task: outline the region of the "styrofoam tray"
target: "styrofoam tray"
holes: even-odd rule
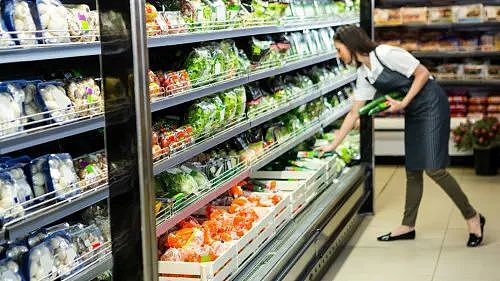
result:
[[[158,270],[160,275],[159,280],[162,281],[222,281],[224,280],[237,271],[238,267],[237,260],[237,249],[236,244],[232,244],[232,246],[222,255],[218,257],[215,261],[202,263],[188,262],[180,262],[158,261]],[[162,276],[163,274],[174,275],[184,275],[187,277],[176,277]]]

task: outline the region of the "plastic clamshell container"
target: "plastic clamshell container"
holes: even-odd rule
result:
[[[224,254],[218,257],[215,261],[203,263],[189,262],[180,262],[158,261],[158,268],[160,276],[159,281],[222,281],[227,279],[230,275],[235,273],[238,269],[237,258],[237,248],[234,243]],[[161,276],[164,275],[183,275],[187,277],[179,277]]]

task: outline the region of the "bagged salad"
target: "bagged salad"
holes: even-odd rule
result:
[[[35,96],[35,100],[40,108],[45,112],[47,112],[47,118],[51,118],[51,122],[60,123],[72,120],[76,117],[75,110],[70,99],[66,94],[63,83],[58,81],[49,81],[47,82],[42,82],[37,84],[37,92]]]
[[[73,42],[92,42],[96,41],[96,36],[98,33],[98,21],[93,18],[93,14],[88,5],[82,4],[78,5],[64,5],[68,10],[68,15],[67,19],[69,31],[70,36],[71,36],[70,40]]]
[[[225,108],[224,113],[224,119],[226,123],[233,121],[235,119],[237,108],[238,99],[236,95],[232,90],[225,92],[220,94],[219,96],[223,103]]]
[[[156,191],[156,196],[166,198],[164,197],[172,198],[177,197],[181,194],[188,195],[197,192],[199,187],[197,181],[188,173],[179,168],[174,168],[166,171],[155,177]]]
[[[246,90],[244,86],[240,86],[240,87],[235,88],[232,90],[236,97],[237,101],[236,109],[235,113],[235,117],[238,118],[245,114],[246,110]]]
[[[216,120],[216,106],[212,103],[206,100],[202,100],[194,103],[189,107],[187,115],[186,122],[192,126],[193,131],[193,135],[197,136],[203,133],[212,128],[213,125]]]
[[[0,2],[0,9],[4,23],[8,31],[13,32],[11,37],[14,38],[17,45],[34,45],[38,43],[36,31],[40,29],[41,25],[36,15],[36,4],[34,0],[4,0]]]
[[[225,120],[225,105],[218,95],[208,100],[216,107],[214,121],[212,124],[212,129],[214,130],[218,130],[222,129],[227,122],[227,120]]]
[[[43,38],[43,42],[47,44],[62,43],[70,43],[70,36],[68,20],[70,18],[70,14],[67,8],[61,4],[60,0],[36,0],[37,10],[41,25],[42,34]]]
[[[208,48],[204,47],[195,48],[188,56],[184,64],[184,68],[188,74],[192,84],[202,84],[210,78],[210,73],[213,69],[210,63],[212,60],[211,52]]]
[[[26,82],[21,80],[14,81],[4,82],[0,83],[0,137],[18,132],[23,131],[23,124],[25,123],[24,114],[24,110],[25,94],[22,88]]]
[[[96,82],[94,78],[73,78],[68,81],[66,85],[66,91],[68,96],[72,103],[77,114],[81,117],[98,114],[103,112],[103,107],[104,103],[102,94],[99,87]]]

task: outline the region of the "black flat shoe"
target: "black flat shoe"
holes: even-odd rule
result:
[[[471,233],[469,234],[469,238],[467,243],[467,247],[479,247],[483,239],[484,233],[484,228],[486,220],[485,217],[483,217],[480,213],[480,218],[481,232],[481,236],[477,236],[476,234]]]
[[[415,230],[414,230],[407,233],[401,235],[395,236],[391,236],[391,233],[386,234],[378,237],[377,238],[378,241],[382,241],[386,242],[400,240],[414,240],[416,235],[416,234]]]

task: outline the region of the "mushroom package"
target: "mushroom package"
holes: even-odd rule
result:
[[[16,39],[16,44],[21,45],[34,45],[38,43],[36,36],[37,26],[37,19],[33,16],[32,11],[34,10],[35,4],[33,0],[2,0],[0,3],[0,8],[5,25],[9,31],[13,32],[13,38]]]
[[[79,180],[77,176],[73,165],[73,161],[70,155],[66,153],[61,154],[50,154],[48,157],[48,167],[50,178],[48,186],[50,192],[54,191],[59,199],[63,199],[76,193],[80,193]]]
[[[70,35],[68,21],[70,14],[67,8],[61,4],[58,0],[37,0],[36,2],[41,25],[43,32],[43,39],[44,43],[48,44],[61,43],[70,43]]]
[[[72,120],[76,117],[74,108],[70,99],[67,95],[62,82],[54,81],[49,81],[47,82],[42,82],[37,84],[37,92],[35,98],[35,100],[39,106],[44,111],[48,112],[49,117],[52,117],[52,121],[56,123],[60,123]]]
[[[0,137],[15,133],[23,130],[23,123],[25,123],[23,119],[24,112],[23,107],[25,97],[23,90],[11,83],[0,83]]]

